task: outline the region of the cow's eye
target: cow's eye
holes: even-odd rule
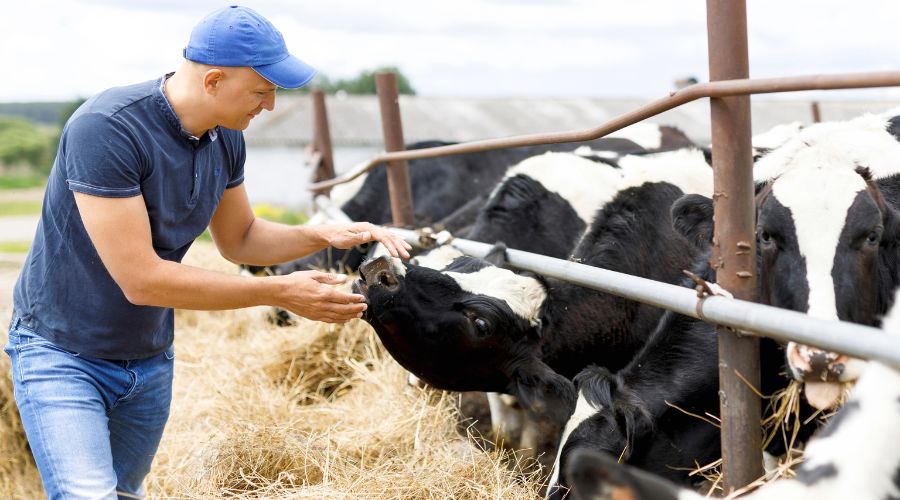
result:
[[[489,332],[489,325],[486,320],[480,318],[476,318],[472,321],[481,334],[486,334]]]
[[[880,240],[880,236],[878,232],[877,231],[873,231],[868,234],[866,241],[869,245],[876,245],[878,244]]]
[[[761,247],[766,248],[772,248],[774,245],[774,239],[770,233],[766,231],[761,231],[758,236],[758,240]]]

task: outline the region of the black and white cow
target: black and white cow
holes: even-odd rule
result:
[[[886,115],[868,115],[846,122],[816,124],[802,131],[794,138],[759,161],[755,168],[755,178],[767,181],[757,198],[757,246],[761,303],[808,313],[816,317],[875,325],[891,304],[891,292],[900,282],[900,231],[898,227],[900,196],[900,118]],[[795,378],[806,382],[806,395],[816,407],[831,407],[841,392],[838,383],[854,381],[864,369],[864,362],[789,342],[787,349],[788,363]]]
[[[574,388],[570,379],[588,364],[601,364],[615,370],[625,365],[647,338],[661,313],[659,309],[554,280],[546,281],[498,268],[478,259],[459,257],[441,271],[381,257],[363,265],[356,287],[367,296],[369,306],[365,317],[375,328],[386,348],[406,369],[436,388],[461,391],[474,390],[516,395],[526,409],[557,426],[555,433],[547,433],[554,442],[574,403]],[[637,182],[639,172],[653,172],[644,162],[627,177],[634,185],[621,190],[595,214],[591,225],[571,257],[586,264],[673,283],[680,280],[681,272],[694,259],[695,247],[672,229],[668,208],[684,191],[668,182]],[[711,189],[711,173],[700,152],[695,151],[696,178],[707,178],[705,190]],[[672,168],[680,176],[686,175],[681,168]]]
[[[501,241],[508,247],[558,258],[568,257],[588,226],[592,224],[595,214],[621,190],[648,182],[670,182],[686,192],[709,192],[711,184],[711,172],[701,151],[693,148],[647,155],[625,155],[610,163],[611,152],[589,151],[604,158],[605,162],[588,161],[576,155],[565,153],[547,153],[527,159],[511,169],[480,212],[466,238],[489,243]],[[495,437],[515,448],[537,449],[536,437],[546,434],[527,412],[523,412],[515,399],[491,393],[488,397]],[[416,257],[413,263],[440,270],[461,253],[445,245],[425,256]],[[580,156],[589,153],[581,150]]]
[[[804,461],[797,471],[796,478],[772,482],[741,498],[757,500],[777,499],[808,500],[824,500],[854,498],[881,499],[900,498],[900,411],[900,371],[879,363],[871,363],[854,388],[848,402],[808,444],[804,454]],[[574,453],[565,469],[565,475],[572,488],[571,499],[576,500],[610,500],[624,498],[636,500],[686,500],[706,498],[691,490],[683,489],[656,475],[618,462],[614,455],[583,448]],[[887,334],[900,337],[900,311],[895,310],[882,324]]]

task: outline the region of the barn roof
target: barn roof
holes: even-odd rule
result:
[[[399,102],[405,142],[433,139],[465,141],[534,133],[567,131],[595,127],[607,120],[634,109],[649,102],[637,99],[570,98],[464,98],[401,96]],[[312,141],[312,103],[309,95],[279,95],[274,112],[261,114],[245,133],[249,146],[304,146]],[[378,102],[376,96],[327,96],[326,102],[333,146],[379,146],[383,143]],[[756,97],[753,101],[753,133],[760,133],[776,125],[796,121],[808,124],[812,122],[811,100],[761,100]],[[690,103],[664,113],[650,120],[656,123],[677,126],[699,143],[708,143],[710,134],[708,102],[704,99]],[[867,112],[880,112],[899,106],[899,101],[820,101],[822,120],[848,119]]]

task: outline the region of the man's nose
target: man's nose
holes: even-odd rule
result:
[[[275,93],[273,92],[265,98],[262,104],[263,109],[265,109],[269,111],[273,111],[275,107]]]

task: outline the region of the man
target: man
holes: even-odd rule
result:
[[[173,357],[173,308],[216,310],[262,305],[278,306],[311,319],[337,323],[360,317],[366,305],[361,295],[340,292],[331,286],[345,281],[345,277],[313,271],[261,278],[221,274],[183,265],[181,259],[195,238],[208,226],[219,251],[230,261],[260,265],[289,261],[331,245],[344,249],[368,241],[381,241],[394,256],[408,257],[406,243],[386,230],[367,223],[305,227],[282,225],[254,218],[242,181],[245,152],[242,130],[263,110],[273,110],[276,87],[299,88],[311,80],[315,70],[288,53],[282,36],[269,21],[250,9],[234,6],[211,13],[193,29],[180,69],[157,80],[106,91],[87,101],[67,122],[47,187],[40,224],[14,293],[14,311],[6,351],[11,357],[16,403],[49,498],[92,498],[139,497],[169,413]]]

